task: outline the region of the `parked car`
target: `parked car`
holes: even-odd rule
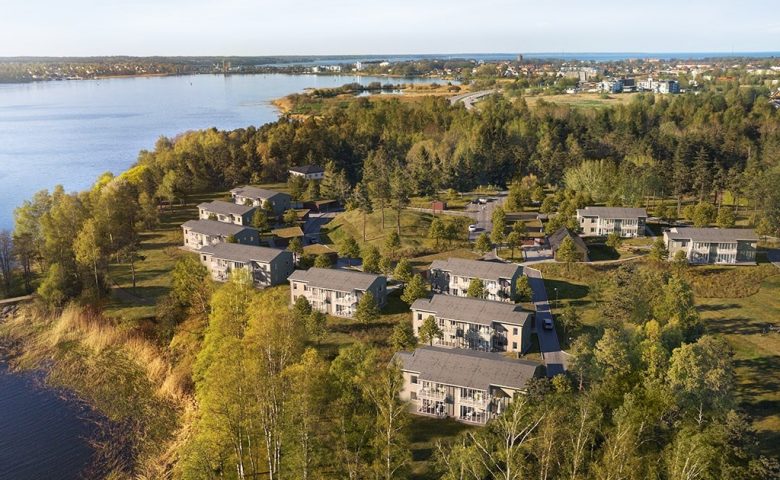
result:
[[[546,330],[552,330],[554,327],[552,319],[548,318],[546,318],[543,323],[543,328]]]
[[[468,231],[471,232],[475,232],[479,229],[478,228],[476,224],[472,224],[468,226]]]

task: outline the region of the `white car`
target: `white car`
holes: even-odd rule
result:
[[[475,232],[479,229],[478,228],[476,224],[472,224],[468,226],[468,231],[471,232]]]

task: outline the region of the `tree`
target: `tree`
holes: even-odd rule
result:
[[[390,337],[390,344],[395,351],[411,350],[415,348],[417,342],[414,336],[413,326],[412,326],[411,322],[405,321],[395,324],[395,326]]]
[[[514,231],[512,231],[506,238],[506,244],[511,250],[511,258],[514,259],[515,257],[514,253],[516,248],[522,244],[522,238],[520,234]]]
[[[410,305],[416,300],[422,298],[426,298],[428,295],[428,290],[424,280],[420,274],[414,274],[405,286],[403,293],[401,296],[401,300]]]
[[[351,186],[343,170],[337,169],[334,162],[331,160],[325,164],[325,170],[323,179],[320,188],[321,193],[325,198],[334,199],[343,204],[348,197],[351,189]]]
[[[333,267],[332,261],[329,255],[325,254],[319,254],[315,259],[314,263],[314,267],[327,269]]]
[[[231,243],[233,244],[238,243],[238,240],[236,236],[231,234],[232,235],[228,235],[225,239],[225,243]]]
[[[480,234],[475,243],[475,250],[483,254],[486,253],[492,249],[492,245],[488,236],[486,233]]]
[[[326,315],[322,312],[318,310],[312,310],[305,318],[304,324],[306,331],[308,337],[314,340],[319,344],[323,335],[324,335],[327,321]]]
[[[672,262],[672,266],[675,271],[680,272],[684,271],[688,266],[688,260],[686,252],[683,250],[679,250],[674,254]]]
[[[104,261],[103,253],[101,243],[94,220],[90,219],[84,225],[74,243],[74,251],[77,263],[81,266],[91,270],[94,277],[95,285],[95,293],[99,298],[100,292],[99,269]]]
[[[68,272],[59,263],[54,263],[49,266],[46,276],[41,283],[37,292],[47,305],[54,308],[60,307],[70,298],[76,293],[72,280],[68,277]]]
[[[284,212],[283,217],[283,221],[285,225],[292,226],[296,224],[298,220],[298,217],[297,212],[293,209],[289,209]]]
[[[305,319],[312,314],[312,308],[307,298],[303,296],[298,296],[295,301],[293,305],[293,314],[296,319],[301,323],[305,323]]]
[[[485,291],[484,284],[482,280],[478,278],[472,278],[469,284],[467,292],[467,296],[473,298],[485,298]]]
[[[563,313],[557,318],[563,327],[563,335],[565,341],[571,333],[573,331],[581,326],[580,318],[577,312],[574,307],[569,303],[564,309]]]
[[[516,297],[518,301],[525,302],[531,301],[532,297],[532,290],[530,284],[529,278],[525,275],[521,275],[516,282]]]
[[[705,227],[712,223],[715,219],[716,208],[712,204],[705,202],[701,202],[694,208],[692,220],[695,227]]]
[[[444,239],[446,235],[446,228],[443,221],[438,217],[434,217],[431,222],[428,233],[428,238],[435,240],[435,244],[437,249],[439,246],[440,240]]]
[[[293,237],[288,244],[287,250],[293,253],[297,257],[303,256],[304,251],[301,239],[298,237]]]
[[[433,315],[429,315],[424,320],[418,331],[419,338],[422,343],[426,343],[432,346],[435,339],[441,337],[443,333],[436,320],[436,319]]]
[[[386,237],[384,246],[386,251],[388,252],[391,257],[394,257],[398,249],[401,248],[401,238],[398,232],[392,232]]]
[[[379,262],[379,270],[383,275],[390,276],[394,270],[393,260],[387,256],[382,256]]]
[[[678,398],[681,404],[689,407],[692,415],[700,420],[704,411],[710,411],[715,408],[727,408],[731,406],[732,399],[730,394],[734,385],[734,371],[731,359],[732,353],[730,348],[724,339],[710,336],[703,336],[697,342],[684,344],[672,352],[668,374],[669,386]]]
[[[401,230],[401,216],[403,209],[407,207],[410,202],[411,188],[412,182],[406,170],[397,164],[392,174],[390,186],[391,186],[392,204],[396,212],[396,221],[397,233],[400,238]]]
[[[381,227],[383,231],[385,227],[385,208],[393,197],[393,193],[390,179],[392,171],[392,163],[385,150],[381,148],[371,152],[363,164],[363,177],[362,182],[358,185],[361,189],[365,189],[366,197],[369,198],[369,202],[378,205],[381,215]],[[353,192],[353,196],[357,193],[358,192]]]
[[[380,311],[373,294],[370,292],[366,292],[360,297],[355,313],[355,318],[360,322],[365,324],[373,322],[379,318]]]
[[[308,183],[306,193],[307,198],[311,201],[315,201],[320,199],[321,192],[320,181],[312,179]]]
[[[399,367],[395,362],[380,371],[378,377],[367,386],[367,395],[371,400],[376,412],[376,428],[377,432],[374,445],[376,452],[374,463],[374,469],[378,478],[386,480],[404,478],[412,457],[405,431],[410,422],[409,417],[408,406],[400,400],[400,393],[404,385],[403,375]]]
[[[582,258],[580,252],[576,248],[576,247],[571,237],[566,236],[562,241],[556,253],[556,260],[569,264],[576,262],[581,261]]]
[[[338,249],[338,254],[342,257],[349,259],[360,258],[360,249],[359,245],[356,240],[352,237],[347,235],[339,242]]]
[[[499,206],[494,209],[492,216],[492,224],[491,239],[492,243],[499,245],[504,242],[504,234],[506,227],[506,214],[503,208]]]
[[[158,204],[151,195],[144,191],[139,194],[138,201],[140,211],[139,213],[142,226],[144,229],[149,230],[156,228],[159,223]]]
[[[543,199],[539,212],[545,214],[549,214],[554,212],[556,204],[554,196],[548,196]]]
[[[756,234],[763,238],[773,235],[774,231],[772,227],[771,222],[766,217],[762,217],[756,224],[755,229]]]
[[[505,203],[507,210],[511,212],[520,212],[527,203],[530,198],[529,194],[523,187],[520,182],[513,182],[509,187],[509,191]]]
[[[380,273],[380,269],[379,264],[381,257],[378,249],[374,246],[368,243],[363,249],[362,254],[362,267],[364,272],[377,274]]]
[[[649,255],[650,259],[656,262],[663,262],[667,260],[669,256],[669,252],[664,242],[663,238],[659,237],[659,238],[655,240],[651,248]]]
[[[402,257],[397,263],[393,272],[393,278],[399,282],[406,283],[410,281],[413,275],[413,271],[412,266],[408,259]]]
[[[350,203],[351,207],[358,210],[362,215],[363,222],[362,231],[363,242],[366,242],[366,229],[367,215],[373,212],[372,203],[368,193],[367,188],[363,183],[356,184],[356,186],[350,199]]]
[[[731,228],[735,226],[736,219],[734,213],[731,209],[726,207],[722,207],[717,215],[716,222],[720,228]]]
[[[212,287],[209,278],[208,270],[198,259],[191,256],[185,256],[178,259],[173,267],[171,286],[170,297],[176,301],[181,307],[198,315],[203,315],[207,313],[209,309],[209,304],[212,294]]]
[[[290,175],[288,179],[287,184],[290,194],[293,200],[302,200],[304,192],[306,188],[306,180],[303,176],[297,175]]]
[[[0,281],[2,284],[2,288],[5,295],[10,295],[11,289],[13,272],[14,252],[13,238],[11,234],[8,230],[0,230]]]
[[[255,228],[262,232],[268,230],[270,227],[270,221],[266,211],[260,208],[256,208],[252,216],[251,225]]]
[[[617,232],[612,232],[607,236],[606,243],[607,246],[615,250],[617,250],[621,247],[622,243],[622,239]]]
[[[512,227],[512,232],[519,234],[523,239],[526,236],[528,232],[526,224],[523,220],[519,220],[515,221]]]

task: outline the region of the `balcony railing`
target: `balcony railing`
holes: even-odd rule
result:
[[[447,395],[446,391],[435,390],[427,389],[420,389],[417,394],[418,398],[423,399],[433,400],[437,400],[442,401],[447,399]]]
[[[490,402],[491,398],[488,396],[480,398],[468,397],[460,397],[459,401],[461,405],[470,406],[485,409]]]

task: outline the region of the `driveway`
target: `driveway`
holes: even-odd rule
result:
[[[491,234],[493,226],[492,221],[493,212],[496,206],[503,205],[506,197],[506,192],[501,192],[497,195],[489,196],[484,197],[494,198],[496,200],[482,204],[469,204],[467,211],[474,215],[477,231],[469,233],[469,241],[473,242],[483,233]]]
[[[306,240],[304,243],[312,243],[312,240],[320,241],[320,234],[321,228],[332,220],[338,212],[327,212],[325,213],[318,213],[310,214],[309,217],[304,226],[304,236]]]
[[[548,377],[563,373],[566,368],[566,354],[561,350],[559,341],[557,335],[556,329],[547,330],[543,328],[544,322],[547,318],[554,321],[551,311],[543,279],[540,271],[529,267],[525,267],[523,272],[527,275],[532,291],[532,299],[536,307],[536,329],[539,342],[540,351],[547,369],[547,373]]]

